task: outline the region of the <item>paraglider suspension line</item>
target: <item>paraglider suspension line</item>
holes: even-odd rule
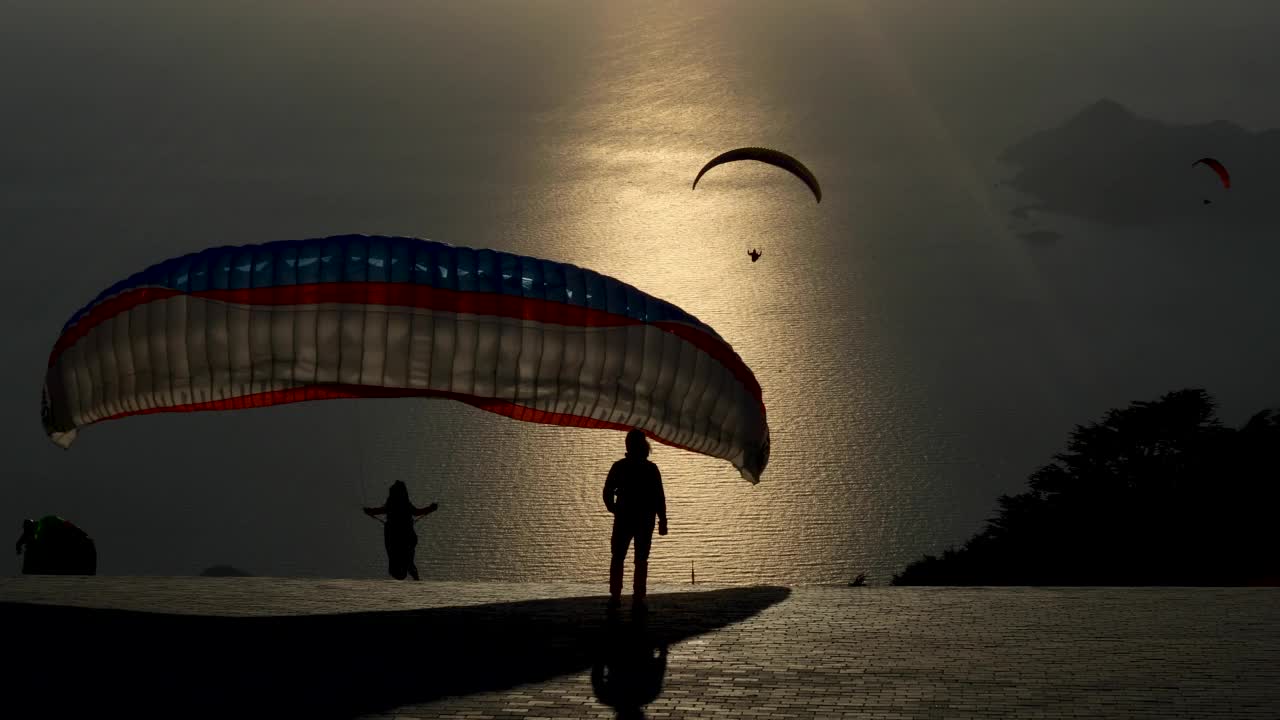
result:
[[[360,487],[361,507],[369,507],[365,473],[365,458],[361,417],[358,402],[354,414],[356,447],[358,471],[358,480]],[[369,514],[369,517],[381,524],[385,524],[385,520]]]

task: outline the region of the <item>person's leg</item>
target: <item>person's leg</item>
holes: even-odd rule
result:
[[[634,531],[635,553],[635,566],[633,582],[633,600],[643,603],[647,594],[647,577],[648,561],[652,542],[653,524],[651,520],[646,523],[638,524]]]
[[[624,522],[615,517],[611,539],[611,559],[609,581],[609,589],[611,600],[617,602],[620,598],[622,589],[625,557],[631,540],[629,529]]]
[[[418,570],[416,567],[416,547],[418,539],[415,533],[408,551],[408,572],[412,577],[415,582],[420,580]]]
[[[406,577],[407,569],[400,541],[389,527],[384,533],[384,544],[388,560],[388,572],[394,579],[402,580]]]

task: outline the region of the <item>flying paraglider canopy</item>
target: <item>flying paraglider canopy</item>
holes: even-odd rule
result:
[[[1222,163],[1215,159],[1210,157],[1205,157],[1193,163],[1193,167],[1200,164],[1204,164],[1215,172],[1218,176],[1225,190],[1230,189],[1231,183],[1230,175],[1227,169]]]
[[[820,204],[822,195],[820,186],[814,174],[798,160],[790,155],[776,150],[754,147],[747,147],[727,151],[710,160],[698,173],[693,183],[694,190],[701,177],[712,168],[725,163],[744,160],[756,160],[786,170],[804,182],[814,194],[816,199]]]
[[[242,409],[319,399],[416,396],[453,399],[518,420],[590,428],[641,429],[660,442],[729,461],[754,484],[767,464],[770,444],[761,388],[749,367],[714,330],[679,308],[613,278],[565,263],[409,238],[353,235],[210,249],[161,262],[111,286],[68,320],[50,355],[42,399],[42,421],[51,440],[69,448],[81,427],[102,421],[149,413]]]

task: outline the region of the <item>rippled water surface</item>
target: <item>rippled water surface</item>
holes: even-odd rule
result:
[[[1274,227],[1229,237],[1201,238],[1172,229],[1119,231],[1051,217],[1056,243],[1026,243],[1007,214],[1021,200],[1000,195],[995,154],[1006,145],[1107,95],[1175,121],[1227,118],[1252,127],[1280,126],[1280,105],[1248,91],[1242,63],[1271,63],[1268,37],[1240,3],[1204,38],[1205,10],[1184,2],[1158,3],[1166,19],[1101,14],[1070,3],[949,4],[836,2],[804,3],[394,3],[158,4],[19,3],[0,27],[0,79],[9,109],[0,120],[0,207],[16,275],[3,291],[10,335],[3,376],[13,399],[1,415],[12,470],[2,493],[8,518],[58,511],[97,536],[104,573],[183,574],[225,562],[263,574],[377,576],[383,572],[380,528],[357,512],[402,477],[420,504],[438,500],[442,510],[420,524],[419,564],[429,579],[602,580],[610,525],[600,497],[604,474],[623,449],[621,434],[525,425],[446,401],[334,401],[231,414],[141,417],[92,428],[66,453],[42,437],[35,399],[48,350],[64,318],[115,279],[160,259],[207,246],[355,232],[411,235],[574,262],[620,278],[686,309],[726,337],[761,380],[773,438],[772,461],[759,486],[744,483],[729,464],[656,445],[668,497],[672,533],[655,544],[652,578],[717,582],[839,583],[863,571],[880,584],[917,556],[960,542],[1064,442],[1068,430],[1110,408],[1190,384],[1209,388],[1232,423],[1280,397],[1280,345],[1272,313],[1280,304]],[[793,177],[753,163],[717,168],[690,190],[697,169],[720,150],[748,144],[782,148],[801,158],[823,182],[821,205]],[[1150,44],[1141,55],[1122,52],[1139,29]]]

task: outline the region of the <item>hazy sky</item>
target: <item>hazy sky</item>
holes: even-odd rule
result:
[[[821,516],[806,533],[855,546],[880,572],[976,530],[999,492],[1011,492],[1064,441],[1071,424],[1182,382],[1207,384],[1233,422],[1280,397],[1276,333],[1262,331],[1278,296],[1264,281],[1274,222],[1220,238],[1172,237],[1165,247],[1151,230],[1123,234],[1071,218],[1048,218],[1032,229],[1007,217],[1019,200],[992,191],[1001,150],[1105,97],[1169,124],[1229,120],[1251,130],[1280,127],[1279,5],[1254,0],[1117,2],[573,2],[11,2],[0,0],[0,216],[12,268],[0,307],[10,332],[0,370],[10,402],[0,407],[6,462],[0,507],[16,538],[21,516],[55,511],[78,520],[101,539],[103,573],[191,573],[223,561],[269,573],[377,575],[381,559],[377,528],[350,511],[360,498],[343,474],[412,472],[427,462],[416,447],[453,448],[440,477],[456,485],[482,471],[462,458],[494,456],[501,472],[522,473],[529,446],[577,447],[577,439],[508,427],[462,407],[334,404],[168,421],[142,418],[90,429],[74,451],[58,451],[41,432],[38,397],[47,354],[64,321],[106,285],[155,261],[208,246],[357,232],[413,235],[582,262],[629,279],[652,272],[651,284],[731,337],[777,398],[785,379],[800,390],[779,402],[778,432],[821,438],[779,445],[778,476],[816,474],[831,479],[785,514],[743,499],[766,534]],[[747,135],[776,139],[809,163],[824,183],[822,208],[768,207],[767,225],[826,243],[809,258],[777,241],[769,260],[791,258],[797,275],[758,281],[730,302],[699,281],[677,248],[737,248],[757,221],[712,214],[707,196],[663,195],[666,182],[683,194],[701,156]],[[814,362],[790,369],[739,310],[749,303],[784,328],[788,306],[774,288],[817,312],[825,292],[838,315],[815,325],[794,351]],[[859,536],[840,529],[846,518],[821,515],[840,477],[893,478],[899,471],[917,478],[891,501],[876,502],[877,482],[861,481],[847,512],[865,514]],[[876,429],[820,426],[800,405],[835,394],[847,413],[884,422]],[[327,450],[352,441],[352,413],[384,428],[365,442],[380,449],[367,468]],[[482,565],[490,551],[459,542],[429,548],[459,559],[455,575]],[[551,567],[550,551],[536,544],[507,552],[531,568]],[[704,541],[731,554],[734,532],[707,522]],[[700,489],[706,465],[680,465],[675,476]],[[530,521],[541,538],[561,531],[549,511]],[[854,464],[805,464],[824,449]],[[1172,248],[1163,265],[1147,268],[1152,246]],[[844,566],[805,568],[806,578],[835,576]],[[672,251],[645,256],[642,240]]]

